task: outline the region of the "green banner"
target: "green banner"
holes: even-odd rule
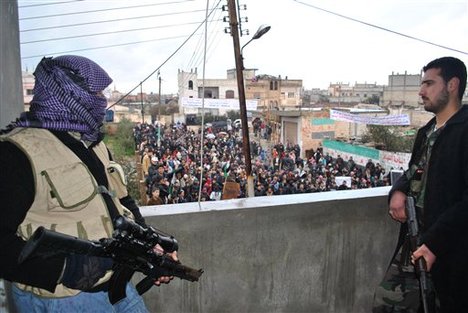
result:
[[[322,142],[323,147],[357,155],[372,159],[378,160],[380,155],[380,153],[377,149],[360,146],[350,144],[337,141],[329,140],[323,140],[323,144]]]
[[[335,121],[329,118],[313,118],[311,121],[311,125],[317,126],[324,125],[333,125]]]

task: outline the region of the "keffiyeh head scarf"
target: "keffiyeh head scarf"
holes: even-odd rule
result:
[[[97,142],[100,138],[100,129],[103,123],[107,101],[101,92],[113,81],[106,72],[94,62],[84,57],[69,55],[52,58],[43,58],[37,67],[34,73],[35,78],[34,95],[30,105],[30,111],[25,113],[15,122],[10,126],[15,127],[34,127],[55,130],[80,132],[82,140]]]

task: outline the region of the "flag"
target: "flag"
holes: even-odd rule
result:
[[[222,167],[224,175],[224,178],[228,178],[227,177],[230,171],[230,162],[228,161],[229,162],[225,162]]]

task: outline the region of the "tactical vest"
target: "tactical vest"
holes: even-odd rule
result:
[[[84,239],[95,240],[106,237],[111,237],[113,230],[110,214],[103,198],[102,193],[110,194],[120,214],[129,215],[130,211],[120,204],[119,199],[127,195],[125,176],[121,167],[115,162],[109,160],[107,148],[103,142],[92,148],[105,167],[109,188],[99,186],[86,165],[67,147],[55,136],[47,130],[34,128],[18,128],[5,135],[1,136],[0,140],[8,141],[16,145],[29,159],[34,177],[35,187],[35,198],[24,220],[18,229],[17,234],[26,241],[39,226]],[[80,290],[71,289],[59,284],[54,293],[39,288],[20,284],[16,284],[19,288],[43,297],[57,298],[71,296],[78,294]],[[95,284],[98,285],[110,279],[112,272],[110,271]]]

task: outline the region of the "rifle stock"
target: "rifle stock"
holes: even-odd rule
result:
[[[80,239],[76,237],[60,233],[45,229],[43,226],[39,226],[26,243],[21,252],[18,259],[18,263],[22,263],[28,259],[39,256],[46,257],[50,255],[67,254],[71,253],[92,255],[97,256],[106,256],[99,242],[97,242]]]

